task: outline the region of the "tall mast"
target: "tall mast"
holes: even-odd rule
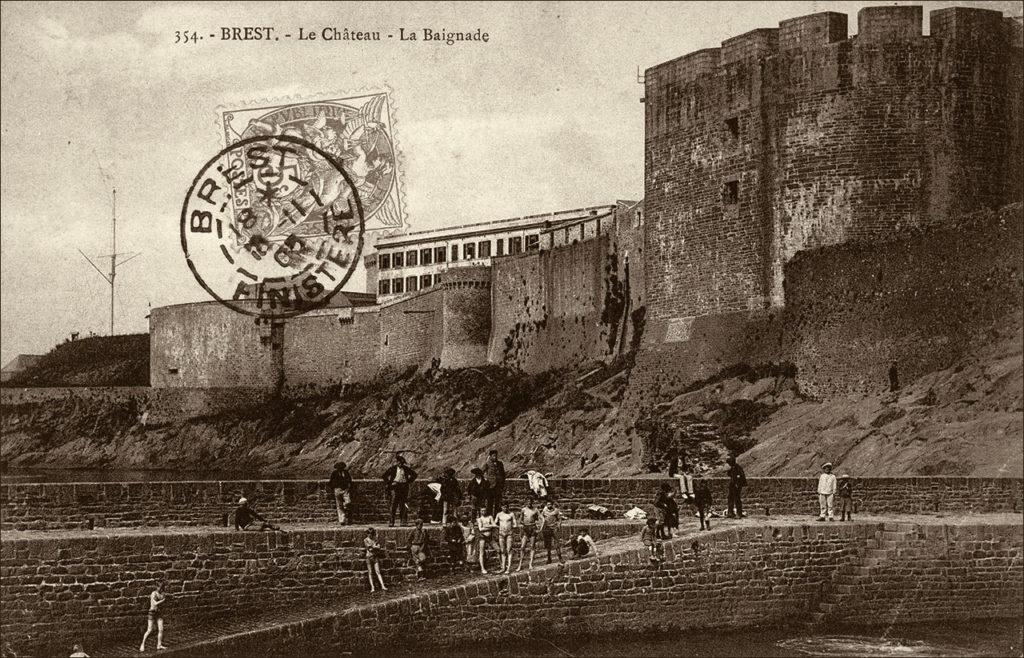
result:
[[[103,272],[81,249],[77,250],[104,279],[110,287],[110,336],[114,335],[115,325],[115,279],[119,256],[126,256],[120,261],[121,266],[141,254],[136,252],[120,254],[117,253],[116,230],[116,187],[112,191],[112,213],[111,218],[112,226],[110,264],[109,273]]]
[[[115,281],[117,260],[116,229],[116,187],[112,191],[112,239],[110,275],[110,335],[114,336],[114,315],[115,293]]]

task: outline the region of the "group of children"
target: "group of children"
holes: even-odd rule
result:
[[[531,496],[524,504],[518,515],[511,512],[508,503],[503,503],[497,513],[492,515],[486,507],[481,507],[474,522],[469,523],[462,517],[452,516],[444,528],[444,535],[453,559],[462,559],[468,564],[479,563],[481,573],[488,573],[485,560],[489,548],[500,558],[498,573],[511,573],[515,530],[520,529],[519,560],[516,571],[521,570],[528,551],[529,553],[528,569],[533,567],[538,536],[543,542],[549,564],[552,560],[552,550],[562,562],[561,546],[557,536],[564,517],[555,500],[549,498],[539,507],[536,497]]]
[[[516,571],[522,570],[524,562],[532,569],[539,537],[547,554],[547,563],[551,565],[553,557],[564,563],[559,533],[564,517],[554,498],[547,498],[541,506],[536,496],[531,496],[525,503],[518,514],[511,511],[508,503],[503,503],[497,513],[492,515],[486,507],[479,508],[475,521],[471,522],[455,514],[449,515],[443,527],[443,537],[452,561],[479,565],[481,573],[487,574],[488,554],[498,556],[499,563],[496,573],[508,574],[512,572],[516,531],[519,530],[519,558]],[[371,592],[375,592],[379,583],[380,589],[387,591],[380,569],[380,560],[384,555],[384,548],[378,540],[376,530],[369,526],[365,532],[364,543],[368,577]],[[424,578],[430,540],[422,520],[418,520],[408,537],[407,545],[409,558],[419,579]],[[568,544],[575,557],[597,556],[597,547],[588,530],[582,529],[571,538]]]

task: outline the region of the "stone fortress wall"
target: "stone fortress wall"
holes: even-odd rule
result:
[[[995,11],[960,7],[930,11],[930,35],[923,34],[921,6],[867,7],[858,12],[858,34],[847,35],[847,15],[827,12],[785,20],[777,28],[759,29],[648,69],[645,76],[645,200],[638,208],[618,207],[613,218],[549,230],[537,252],[496,258],[490,268],[452,268],[439,286],[381,306],[296,318],[263,336],[251,321],[205,304],[153,310],[153,386],[300,388],[370,380],[382,371],[428,366],[469,367],[496,364],[531,371],[614,357],[644,339],[653,366],[679,360],[657,353],[659,344],[692,341],[695,326],[726,324],[745,338],[749,328],[740,314],[768,313],[793,301],[790,264],[799,255],[850,244],[881,245],[898,242],[917,229],[949,230],[966,214],[1019,201],[1023,190],[1021,24]],[[816,394],[847,391],[902,354],[879,354],[869,368],[811,376]],[[720,364],[698,344],[683,357],[696,373]],[[167,375],[169,353],[179,354],[178,374]]]
[[[591,632],[632,632],[657,625],[664,629],[743,627],[814,622],[866,621],[876,623],[977,619],[1018,615],[1024,591],[1020,566],[1024,545],[1019,517],[967,520],[928,519],[906,522],[862,519],[853,523],[824,525],[781,519],[745,527],[718,526],[710,532],[665,542],[665,562],[653,567],[636,539],[639,523],[591,524],[595,540],[630,536],[634,539],[588,559],[544,566],[507,576],[479,577],[386,601],[339,605],[337,601],[366,589],[361,528],[294,528],[287,534],[178,529],[145,533],[80,533],[58,538],[34,536],[3,539],[0,630],[28,655],[53,655],[82,640],[88,647],[120,636],[137,642],[145,621],[146,597],[157,580],[168,581],[169,616],[178,639],[192,626],[216,617],[244,618],[278,609],[300,611],[274,624],[250,625],[201,647],[180,647],[181,655],[232,655],[323,654],[329,647],[343,653],[399,645],[413,636],[440,643],[507,639],[511,636],[542,637]],[[391,586],[413,579],[405,551],[408,529],[381,529],[380,539],[388,551],[381,568]],[[439,575],[450,568],[444,547],[434,551]]]
[[[1021,200],[1023,179],[1021,131],[1021,24],[996,11],[959,7],[930,11],[931,34],[923,37],[921,6],[865,7],[858,14],[858,35],[847,36],[847,15],[827,12],[785,20],[777,28],[759,29],[648,69],[645,76],[646,138],[645,148],[646,278],[649,314],[658,325],[700,316],[781,306],[785,301],[783,266],[799,252],[851,241],[885,242],[903,230],[946,222],[956,216]]]
[[[678,538],[665,543],[665,560],[655,568],[648,564],[646,551],[631,547],[563,565],[551,565],[501,578],[466,583],[399,601],[382,602],[219,640],[202,647],[209,654],[238,656],[261,651],[323,651],[325,646],[338,652],[386,651],[414,635],[439,648],[522,637],[560,639],[595,633],[634,635],[645,630],[675,631],[788,626],[799,624],[890,623],[1003,618],[1017,616],[1024,593],[1020,563],[1024,553],[1021,524],[954,524],[935,521],[926,523],[863,523],[827,527],[781,522],[755,528],[722,529],[697,538]]]
[[[441,284],[379,305],[324,309],[269,325],[212,301],[157,308],[151,314],[151,385],[157,389],[208,389],[216,391],[242,387],[280,392],[372,380],[382,372],[428,367],[437,360],[444,369],[498,364],[532,371],[614,356],[634,337],[635,311],[642,306],[642,241],[635,208],[620,204],[615,212],[578,223],[570,240],[560,232],[543,236],[542,250],[495,258],[492,266],[450,268],[441,274]],[[629,277],[639,278],[632,286]]]

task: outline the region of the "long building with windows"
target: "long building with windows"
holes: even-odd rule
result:
[[[492,258],[540,250],[541,234],[562,225],[575,224],[585,219],[609,216],[616,210],[616,204],[610,204],[429,230],[417,231],[382,238],[377,242],[376,252],[365,257],[367,292],[376,294],[378,303],[384,302],[437,285],[443,272],[454,267],[490,266]]]

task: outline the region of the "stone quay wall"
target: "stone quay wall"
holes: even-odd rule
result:
[[[222,481],[12,484],[0,484],[0,530],[46,530],[103,527],[225,526],[238,498],[244,494],[259,512],[276,523],[335,522],[334,498],[327,489],[325,480],[269,480],[265,481]],[[1024,508],[1024,480],[1013,478],[906,477],[855,479],[855,503],[859,513],[980,512],[1018,511]],[[550,490],[569,517],[585,518],[587,504],[605,505],[616,518],[635,505],[652,513],[655,496],[661,483],[676,484],[667,478],[637,479],[574,479],[552,480]],[[743,497],[747,514],[812,514],[817,512],[816,478],[749,478]],[[353,519],[355,523],[380,523],[388,520],[388,508],[383,485],[379,480],[356,480],[353,492]],[[410,518],[429,519],[434,508],[433,495],[422,480],[413,484]],[[508,480],[505,498],[515,510],[530,494],[524,479]],[[709,477],[715,510],[726,507],[727,479]],[[468,496],[459,513],[470,516],[473,512]]]
[[[1020,564],[1024,551],[1021,524],[968,525],[871,523],[823,527],[787,524],[771,527],[723,529],[702,536],[665,542],[665,562],[652,567],[644,550],[632,548],[562,565],[552,565],[498,579],[480,580],[397,600],[370,604],[203,644],[203,655],[243,656],[282,652],[358,652],[407,645],[412,637],[424,649],[471,642],[480,647],[518,637],[543,638],[623,632],[638,634],[650,629],[673,630],[746,627],[807,622],[967,620],[1018,615],[1024,596]]]
[[[0,633],[23,655],[55,655],[78,641],[92,644],[140,634],[144,630],[149,594],[157,581],[165,580],[169,599],[166,615],[178,629],[214,616],[244,615],[279,607],[284,608],[321,602],[368,590],[362,527],[312,530],[305,529],[287,533],[192,530],[181,532],[158,530],[144,534],[128,532],[3,540],[0,556]],[[377,535],[387,552],[380,566],[388,587],[416,578],[408,557],[407,545],[410,529],[381,529]],[[451,558],[439,527],[427,527],[431,557],[428,567],[432,576],[467,569]],[[598,540],[639,533],[639,523],[622,522],[591,525],[592,536]],[[562,541],[567,541],[572,523],[562,527]],[[283,649],[270,653],[260,651],[252,655],[293,654]]]

